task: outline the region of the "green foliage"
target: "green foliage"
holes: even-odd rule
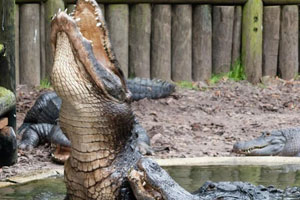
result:
[[[51,84],[48,78],[45,78],[41,80],[40,83],[40,89],[47,89],[51,88]]]
[[[225,74],[214,74],[210,80],[210,84],[214,84],[218,82],[222,79],[229,79],[235,81],[239,81],[244,80],[246,79],[245,70],[240,61],[240,59],[239,59],[237,60],[236,60],[233,66],[231,66],[231,71]]]
[[[192,82],[186,81],[180,81],[182,82],[178,82],[175,84],[179,87],[187,89],[197,90],[200,89],[196,86],[198,85],[196,85]]]

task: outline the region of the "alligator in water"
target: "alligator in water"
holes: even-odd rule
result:
[[[253,140],[248,141],[238,142],[232,147],[234,152],[251,156],[300,156],[300,128],[288,128],[290,129],[285,129],[269,131],[262,132],[261,136]]]
[[[257,199],[282,199],[283,192],[273,188],[267,188],[239,182],[229,183],[207,183],[194,193],[190,193],[182,188],[156,163],[150,159],[142,156],[136,149],[137,139],[134,133],[137,123],[128,100],[129,95],[124,78],[118,69],[114,55],[112,51],[103,15],[95,0],[78,0],[75,12],[70,16],[63,12],[59,12],[53,20],[51,26],[51,41],[55,57],[51,79],[53,87],[62,100],[61,109],[59,115],[59,123],[62,130],[71,141],[71,154],[65,165],[65,180],[67,191],[67,199],[102,199],[106,200],[115,199],[139,199],[143,200],[154,199],[183,199],[190,200],[213,199],[239,199],[244,200]],[[298,193],[298,189],[294,188],[291,193]]]

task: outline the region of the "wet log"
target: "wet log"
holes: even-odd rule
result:
[[[202,81],[207,80],[211,78],[212,68],[212,26],[211,5],[198,5],[194,7],[193,22],[193,54],[192,58],[193,64],[192,62],[193,70],[193,81]]]
[[[16,135],[12,127],[7,126],[0,130],[0,147],[1,145],[0,152],[0,167],[4,166],[8,166],[12,165],[17,162],[17,144]]]
[[[233,29],[232,46],[231,65],[232,66],[233,66],[238,62],[240,61],[241,51],[241,38],[242,28],[241,30],[242,24],[242,6],[236,6],[235,8]]]
[[[112,4],[117,3],[117,4],[121,3],[128,4],[143,3],[162,4],[215,4],[228,5],[232,5],[243,4],[247,2],[247,0],[97,0],[98,3]],[[66,3],[74,3],[77,1],[75,0],[65,0]],[[17,2],[20,1],[39,1],[37,0],[17,0]],[[288,1],[294,1],[292,0],[285,0]],[[285,1],[283,0],[278,0],[281,1]],[[296,1],[298,0],[293,0]]]
[[[128,50],[129,18],[129,9],[127,4],[111,4],[113,5],[108,5],[106,8],[106,21],[108,25],[108,30],[109,28],[111,42],[115,52],[117,60],[118,60],[125,77],[128,77]]]
[[[39,15],[40,8],[40,4],[22,4],[20,7],[20,64],[21,62],[20,69],[20,83],[23,84],[33,85],[35,86],[40,84],[40,25],[40,13]]]
[[[47,0],[45,4],[45,14],[44,18],[45,22],[45,38],[46,46],[45,44],[46,60],[46,75],[44,76],[48,77],[51,75],[53,63],[53,58],[50,39],[50,35],[51,31],[50,27],[51,23],[51,19],[54,14],[58,12],[59,9],[63,10],[65,9],[64,2],[63,0]]]
[[[150,50],[151,28],[151,4],[136,4],[131,7],[130,14],[129,38],[129,70],[130,76],[135,76],[147,78],[150,78]]]
[[[151,52],[151,78],[157,78],[165,80],[171,80],[171,17],[172,9],[171,5],[154,5],[152,15],[152,33],[151,45],[152,43]]]
[[[0,87],[0,116],[2,116],[12,109],[13,109],[16,104],[16,99],[14,93],[9,90],[5,89],[4,87]]]
[[[184,4],[185,5],[174,5],[172,15],[172,37],[171,41],[172,45],[172,68],[171,72],[173,81],[192,81],[192,6]]]
[[[299,24],[298,20],[299,20],[298,6],[294,5],[290,6],[282,6],[281,21],[280,41],[279,48],[279,72],[282,78],[288,80],[294,78],[298,73],[299,66],[298,59],[299,54],[298,47]]]
[[[280,6],[266,6],[264,7],[264,11],[263,28],[264,26],[263,37],[263,76],[270,76],[274,77],[277,75],[278,59],[279,40],[280,36],[280,10],[281,10]]]
[[[19,5],[16,4],[15,7],[15,83],[17,86],[20,82],[20,78],[19,69],[20,69],[19,60],[20,59],[19,56]]]
[[[234,13],[234,6],[213,6],[213,25],[212,48],[212,56],[213,74],[221,74],[226,73],[230,71],[231,60],[232,44],[233,29]]]
[[[247,80],[253,83],[258,83],[262,75],[262,34],[263,8],[263,4],[261,0],[248,0],[248,2],[244,5],[243,9],[242,34],[242,67],[244,65],[247,78]]]

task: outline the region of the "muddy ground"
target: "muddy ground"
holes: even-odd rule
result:
[[[133,109],[142,125],[146,128],[150,137],[153,148],[158,150],[154,156],[160,158],[212,156],[239,156],[231,151],[234,143],[241,140],[248,140],[259,136],[261,131],[268,130],[300,126],[300,81],[284,81],[277,79],[271,79],[265,78],[262,83],[254,86],[245,81],[239,82],[233,82],[229,80],[223,80],[217,84],[213,85],[208,85],[204,83],[195,83],[196,90],[186,89],[178,87],[176,92],[167,98],[158,100],[152,100],[144,99],[132,104]],[[50,145],[48,144],[30,151],[19,151],[19,155],[18,164],[11,167],[2,167],[0,174],[0,179],[19,173],[34,169],[46,168],[50,168],[54,165],[50,159]],[[46,91],[35,88],[31,88],[24,86],[20,86],[17,91],[18,99],[17,112],[18,126],[20,126],[28,109],[33,105],[34,101],[40,93]]]

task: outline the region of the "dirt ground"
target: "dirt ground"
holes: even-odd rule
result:
[[[202,82],[193,84],[199,89],[193,90],[189,89],[177,88],[177,91],[168,98],[156,100],[152,100],[144,99],[133,103],[132,107],[140,122],[147,131],[150,137],[153,148],[158,150],[154,156],[160,158],[214,156],[240,156],[231,152],[234,143],[241,140],[248,140],[259,136],[261,131],[299,126],[300,124],[300,81],[284,81],[277,79],[271,79],[265,78],[262,83],[254,86],[245,81],[239,82],[233,82],[229,80],[224,80],[214,85],[208,85]],[[46,168],[50,168],[54,165],[50,159],[50,144],[28,151],[19,151],[18,163],[11,167],[2,167],[0,174],[0,180],[12,175],[34,169]],[[20,126],[28,109],[33,105],[34,101],[42,91],[36,88],[31,88],[24,86],[20,86],[17,91],[17,116],[18,126]]]

